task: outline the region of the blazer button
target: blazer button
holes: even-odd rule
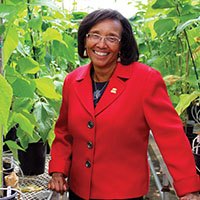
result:
[[[93,147],[92,141],[91,143],[90,140],[87,144],[89,149],[92,149]]]
[[[93,128],[94,126],[93,122],[91,121],[89,121],[88,124],[88,128]]]
[[[91,166],[91,162],[88,160],[87,162],[86,160],[85,166],[88,168],[92,167]]]

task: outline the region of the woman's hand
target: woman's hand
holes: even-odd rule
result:
[[[189,193],[181,197],[179,200],[200,200],[200,196],[199,196],[198,192],[194,192],[196,193]]]
[[[62,173],[54,172],[52,175],[52,177],[48,184],[48,189],[55,191],[58,193],[60,193],[62,196],[66,190],[67,191],[69,187],[68,188],[68,183],[66,181],[64,177],[64,174]]]

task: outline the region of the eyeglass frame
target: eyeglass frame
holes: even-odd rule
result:
[[[114,44],[114,45],[119,43],[121,40],[121,39],[116,36],[103,36],[99,34],[95,33],[87,33],[86,36],[89,40],[91,34],[92,35],[95,36],[93,35],[99,36],[99,39],[97,39],[97,42],[101,41],[102,39],[103,38],[105,42],[109,42],[109,44]],[[112,42],[107,39],[110,37],[117,39],[116,42],[119,42],[117,43],[114,42],[116,41]]]

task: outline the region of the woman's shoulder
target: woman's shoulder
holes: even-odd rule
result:
[[[160,78],[162,79],[160,72],[155,69],[152,67],[140,62],[133,62],[130,66],[132,69],[132,74],[134,78],[142,80],[145,80],[150,79],[148,80],[155,79],[160,79]]]
[[[140,62],[135,62],[133,63],[132,64],[133,70],[140,72],[150,74],[148,73],[152,73],[155,74],[153,73],[158,74],[160,73],[155,69],[152,67]]]
[[[90,64],[88,64],[86,65],[80,66],[75,69],[71,72],[68,73],[66,78],[73,80],[80,80],[89,72],[90,68]]]

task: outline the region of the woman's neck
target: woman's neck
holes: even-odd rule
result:
[[[92,77],[95,82],[104,82],[108,81],[111,77],[116,67],[116,66],[108,68],[98,68],[93,66],[93,72]]]

